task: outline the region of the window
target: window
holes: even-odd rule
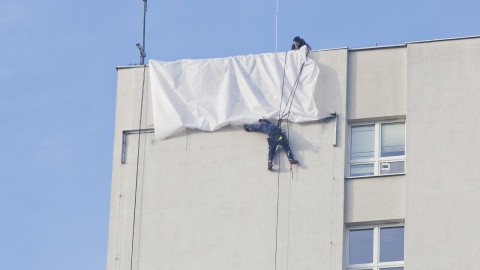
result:
[[[404,270],[404,225],[397,226],[375,226],[352,228],[348,229],[347,260],[347,270]]]
[[[405,172],[405,122],[378,122],[374,123],[353,125],[350,128],[350,143],[349,166],[349,177],[356,177],[395,174],[401,174]]]

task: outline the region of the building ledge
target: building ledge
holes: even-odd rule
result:
[[[403,173],[399,173],[401,174],[396,174],[380,175],[368,176],[350,177],[345,177],[345,180],[350,180],[365,179],[380,178],[391,177],[400,176],[404,176],[407,174]]]

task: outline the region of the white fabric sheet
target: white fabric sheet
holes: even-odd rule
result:
[[[289,121],[298,122],[303,122],[315,120],[322,118],[314,103],[313,94],[319,71],[318,66],[306,56],[306,50],[302,50],[285,53],[271,53],[223,58],[198,60],[182,60],[171,62],[163,62],[155,60],[149,60],[150,88],[151,86],[154,120],[154,126],[157,139],[165,139],[186,128],[198,129],[206,131],[213,131],[230,124],[235,125],[241,125],[258,121],[259,118],[278,119],[281,112],[287,113],[290,107],[288,100],[293,100],[291,94],[303,63],[304,64],[289,115]],[[282,99],[282,81],[284,83]]]

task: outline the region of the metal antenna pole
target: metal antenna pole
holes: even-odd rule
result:
[[[278,52],[278,0],[276,0],[276,33],[275,48],[275,52]]]
[[[145,57],[146,56],[145,51],[145,36],[146,20],[147,4],[147,0],[143,0],[144,6],[143,23],[143,34],[142,38],[143,36],[142,42],[143,42],[142,44],[144,52],[144,53],[143,57]],[[145,59],[141,59],[143,60]]]
[[[143,0],[144,5],[143,22],[143,27],[142,40],[142,44],[141,46],[138,42],[136,45],[140,52],[140,65],[144,65],[144,60],[146,56],[145,49],[145,32],[146,18],[147,4],[147,0]]]

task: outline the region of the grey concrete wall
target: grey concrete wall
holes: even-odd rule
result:
[[[345,187],[345,224],[350,225],[375,223],[380,224],[385,222],[398,221],[403,221],[405,218],[405,175],[370,177],[346,180]]]
[[[405,46],[388,48],[377,48],[349,51],[348,64],[347,116],[350,123],[381,120],[404,119],[406,112],[406,92],[407,58]],[[347,179],[345,189],[345,223],[350,226],[355,224],[374,223],[403,220],[405,216],[405,176],[387,176],[383,177],[372,177],[353,179]],[[346,154],[348,163],[348,148]]]
[[[120,69],[118,73],[117,115],[113,173],[108,264],[106,269],[130,269],[130,264],[136,269],[267,269],[277,266],[277,269],[342,269],[344,217],[344,174],[347,50],[315,51],[309,55],[320,65],[320,77],[315,92],[315,100],[323,112],[336,112],[340,115],[337,126],[338,146],[333,148],[334,124],[330,120],[301,124],[289,124],[289,131],[292,150],[301,165],[290,167],[283,151],[279,152],[273,172],[267,171],[267,144],[265,135],[245,132],[239,127],[227,127],[215,132],[186,131],[168,140],[157,141],[152,134],[141,134],[138,182],[136,183],[136,157],[138,135],[129,135],[127,147],[127,164],[120,164],[121,130],[137,129],[143,68]],[[151,127],[152,114],[147,87],[142,128]]]
[[[348,113],[347,117],[349,121],[363,119],[385,118],[391,116],[404,116],[406,112],[405,102],[406,84],[407,64],[406,51],[406,47],[395,47],[393,48],[386,48],[359,50],[353,50],[349,52],[348,61]]]
[[[480,91],[480,38],[408,44],[407,141],[407,156],[408,166],[406,191],[405,269],[477,269],[480,255],[480,231],[478,227],[480,220],[480,183],[476,168],[480,162],[480,130],[478,126]]]

